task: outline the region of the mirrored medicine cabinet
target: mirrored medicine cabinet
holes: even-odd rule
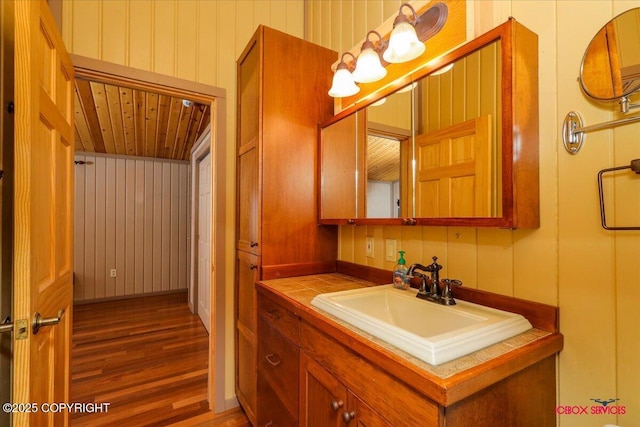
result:
[[[345,110],[320,127],[319,220],[321,224],[390,225],[449,225],[481,227],[532,228],[539,227],[537,35],[510,18],[506,23],[443,56],[402,77],[394,88],[385,88],[365,104]]]

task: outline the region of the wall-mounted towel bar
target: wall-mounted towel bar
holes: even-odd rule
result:
[[[609,226],[606,221],[606,218],[602,177],[603,174],[609,172],[622,170],[626,169],[630,169],[637,174],[640,175],[640,159],[635,159],[630,162],[630,165],[610,168],[599,171],[598,176],[598,183],[600,207],[601,219],[602,227],[607,230],[640,230],[640,226],[622,226],[618,227],[614,226]]]
[[[577,154],[581,147],[584,140],[584,133],[592,131],[600,130],[622,125],[629,124],[635,122],[640,121],[640,115],[633,116],[611,121],[585,127],[581,115],[576,111],[571,111],[566,115],[563,123],[562,136],[565,149],[571,154]]]

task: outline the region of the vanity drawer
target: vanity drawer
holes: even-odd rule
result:
[[[270,385],[269,381],[265,379],[263,373],[259,369],[258,376],[258,400],[257,427],[298,427],[297,418],[292,418],[290,411],[282,402],[277,394]]]
[[[297,420],[298,410],[299,348],[281,333],[273,327],[261,315],[259,322],[258,370],[264,381],[268,383],[287,409],[291,417]],[[258,407],[263,408],[264,404],[260,403]]]
[[[281,332],[294,343],[299,346],[300,338],[299,323],[299,319],[297,315],[277,302],[259,293],[259,314],[268,322]]]

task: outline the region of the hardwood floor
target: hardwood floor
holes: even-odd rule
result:
[[[208,362],[208,335],[199,318],[188,310],[186,293],[164,295],[74,306],[71,382],[71,402],[109,402],[107,413],[75,413],[71,415],[71,426],[167,426],[177,422],[182,426],[250,426],[241,410],[215,415],[209,412],[206,399]],[[197,424],[204,419],[204,424]]]

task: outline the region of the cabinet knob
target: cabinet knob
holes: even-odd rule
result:
[[[403,225],[416,225],[417,222],[416,219],[412,218],[403,218],[402,221]]]
[[[337,400],[339,401],[334,400],[333,402],[332,400],[331,406],[333,410],[333,411],[337,412],[338,410],[344,406],[344,402],[341,400]]]
[[[250,247],[256,247],[258,246],[258,242],[250,242]]]
[[[347,224],[351,225],[355,224],[355,220],[353,219],[348,219],[347,222]]]
[[[350,411],[348,412],[343,412],[342,414],[342,418],[345,424],[349,424],[355,417],[356,416],[355,411]]]
[[[250,264],[250,267],[249,265],[250,270],[256,270],[258,266],[255,264]]]

